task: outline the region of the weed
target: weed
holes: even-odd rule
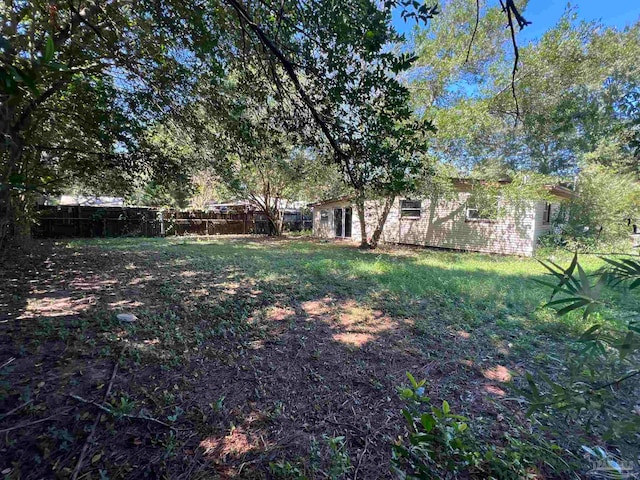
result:
[[[274,477],[278,479],[297,480],[306,480],[307,478],[299,467],[295,466],[288,461],[280,461],[276,462],[272,462],[269,464],[270,470]]]
[[[135,401],[125,394],[120,396],[119,399],[112,402],[111,409],[112,414],[117,418],[119,418],[132,413],[135,407]]]
[[[165,451],[163,455],[165,459],[171,457],[175,455],[177,451],[179,443],[178,439],[174,431],[170,431],[166,438],[162,441]]]
[[[341,436],[335,437],[331,437],[324,435],[322,435],[329,448],[329,466],[328,477],[332,480],[338,480],[344,478],[352,468],[350,458],[345,446],[345,437]]]
[[[48,429],[49,436],[53,439],[58,442],[58,447],[63,450],[68,451],[75,440],[74,436],[66,429],[61,429],[51,426]]]
[[[176,422],[180,416],[184,413],[183,409],[177,406],[174,409],[174,413],[168,416],[167,417],[168,420],[172,422]]]

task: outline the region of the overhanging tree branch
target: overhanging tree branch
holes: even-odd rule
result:
[[[503,12],[507,17],[507,25],[509,29],[514,55],[514,59],[511,78],[511,86],[512,94],[515,104],[515,116],[517,124],[519,116],[519,105],[516,90],[516,74],[518,70],[519,58],[519,48],[517,42],[514,21],[518,24],[520,30],[532,23],[524,18],[512,0],[499,0]],[[469,61],[472,47],[476,37],[479,24],[480,14],[480,0],[476,0],[475,17],[475,23],[471,38],[467,48],[465,63]]]
[[[476,16],[474,29],[468,46],[465,62],[466,64],[469,60],[469,59],[473,43],[474,43],[475,37],[476,36],[479,24],[480,12],[480,0],[476,0]]]
[[[236,0],[225,0],[244,20],[250,28],[257,36],[266,48],[279,60],[298,93],[305,104],[309,109],[314,120],[321,130],[338,158],[344,158],[346,155],[341,148],[326,122],[322,118],[315,105],[302,85],[292,63],[276,45],[271,40],[259,25],[258,26],[243,5]]]
[[[519,50],[516,39],[513,18],[515,18],[521,31],[526,26],[530,24],[519,12],[513,1],[514,0],[499,0],[503,10],[507,15],[508,25],[512,42],[514,54],[514,59],[511,83],[512,94],[515,104],[515,110],[516,114],[515,119],[516,125],[519,117],[519,106],[515,86],[519,60]]]

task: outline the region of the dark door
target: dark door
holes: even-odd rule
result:
[[[345,208],[344,213],[344,237],[351,237],[352,233],[352,208],[348,207],[350,208]]]
[[[334,209],[334,216],[335,236],[337,237],[341,237],[343,233],[343,224],[342,209],[336,208],[338,209]]]

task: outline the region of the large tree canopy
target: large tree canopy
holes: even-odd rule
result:
[[[581,162],[596,162],[626,171],[637,171],[638,95],[640,72],[637,62],[629,60],[640,56],[640,25],[636,24],[623,30],[602,26],[596,22],[578,22],[575,10],[569,9],[557,24],[540,38],[520,47],[521,65],[515,77],[515,91],[518,102],[517,118],[511,87],[512,48],[503,34],[478,35],[477,49],[471,48],[467,61],[467,50],[461,38],[467,38],[474,26],[463,12],[472,8],[472,2],[460,0],[451,3],[457,8],[444,9],[443,17],[434,28],[417,34],[415,40],[422,72],[414,73],[411,85],[415,102],[424,106],[424,115],[436,125],[439,134],[433,139],[431,151],[440,158],[445,158],[465,169],[491,164],[494,171],[528,169],[549,174],[573,175]],[[500,27],[500,11],[482,4],[480,28],[492,30]]]
[[[219,28],[211,28],[220,23],[215,10],[204,10],[191,2],[168,2],[73,1],[64,3],[40,1],[7,1],[0,6],[2,19],[0,86],[0,125],[3,138],[0,163],[2,239],[17,215],[24,212],[32,202],[32,192],[47,192],[100,176],[103,189],[109,190],[109,180],[122,180],[122,174],[160,167],[169,167],[153,156],[145,155],[141,135],[146,126],[191,95],[191,89],[203,71],[220,71],[221,67],[217,54],[222,40]]]
[[[57,187],[100,179],[103,190],[115,184],[120,190],[135,183],[130,175],[144,169],[145,175],[171,178],[168,173],[181,167],[146,143],[146,130],[169,120],[179,120],[185,106],[215,97],[218,86],[232,75],[253,80],[263,98],[286,107],[287,116],[278,120],[289,131],[293,130],[333,157],[360,198],[371,193],[393,194],[410,186],[403,176],[415,169],[419,136],[429,125],[429,121],[416,121],[408,104],[409,94],[397,75],[411,66],[416,57],[397,47],[402,38],[391,24],[391,11],[399,7],[405,19],[424,25],[437,11],[436,7],[405,0],[388,0],[381,4],[368,0],[283,2],[223,0],[206,3],[169,0],[132,2],[124,1],[73,0],[66,3],[12,0],[1,4],[2,22],[0,83],[2,144],[1,177],[2,236],[31,202],[30,192],[50,192]],[[513,1],[507,0],[503,12],[511,25],[523,22]]]

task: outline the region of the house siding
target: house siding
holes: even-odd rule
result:
[[[536,203],[536,215],[535,232],[534,237],[536,244],[539,237],[548,233],[552,231],[552,222],[544,223],[544,218],[545,208],[548,202],[544,201],[540,201]],[[551,219],[553,219],[557,214],[560,207],[560,203],[551,203]]]
[[[506,211],[499,219],[491,221],[476,220],[466,221],[466,202],[470,192],[459,192],[456,199],[435,201],[423,200],[421,217],[416,219],[400,217],[399,200],[393,210],[397,233],[390,230],[387,234],[388,239],[397,243],[429,246],[482,252],[528,256],[532,255],[534,250],[534,236],[535,210],[533,205],[526,205],[517,209],[506,207]]]
[[[351,240],[360,241],[361,237],[360,223],[355,205],[348,201],[339,201],[335,202],[325,203],[321,205],[313,207],[313,235],[320,238],[336,238],[335,231],[335,221],[334,210],[338,208],[345,208],[350,207],[353,209],[352,214],[352,233]],[[325,209],[328,213],[327,221],[323,222],[321,219],[321,213]]]
[[[511,255],[530,256],[534,255],[537,238],[551,229],[551,225],[543,223],[545,201],[524,202],[516,207],[504,207],[506,211],[496,220],[491,221],[466,219],[467,200],[470,195],[469,191],[462,190],[457,192],[456,198],[444,200],[422,200],[420,218],[400,217],[400,197],[395,200],[387,218],[381,240],[386,243],[406,244]],[[314,206],[313,235],[322,238],[335,238],[334,208],[353,207],[352,239],[359,241],[361,237],[359,221],[355,205],[348,201],[340,201]],[[365,202],[365,214],[367,237],[370,238],[383,208],[384,200],[373,200]],[[320,222],[320,210],[328,210],[328,222]],[[552,215],[558,209],[558,204],[552,204]]]
[[[444,200],[422,200],[420,218],[400,217],[400,197],[395,200],[387,218],[381,240],[386,243],[416,245],[510,255],[530,256],[534,254],[537,240],[551,229],[551,225],[543,223],[546,201],[525,202],[511,208],[505,206],[505,212],[499,219],[491,221],[466,219],[466,209],[470,191],[460,190],[455,198]],[[353,207],[352,224],[352,240],[359,241],[361,237],[359,221],[356,206],[347,200],[313,206],[313,235],[322,238],[335,238],[334,208]],[[367,237],[370,238],[382,212],[384,200],[370,200],[365,203],[365,214]],[[321,222],[319,213],[323,210],[328,210],[328,222]],[[559,204],[553,203],[552,208],[552,215],[558,210]]]

